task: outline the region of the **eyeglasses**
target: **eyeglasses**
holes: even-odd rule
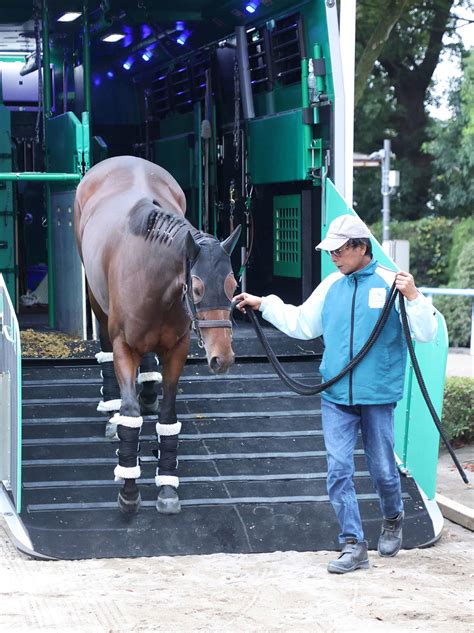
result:
[[[350,246],[350,244],[348,242],[341,247],[337,249],[330,251],[327,252],[332,256],[336,257],[340,257],[344,251],[348,249]]]

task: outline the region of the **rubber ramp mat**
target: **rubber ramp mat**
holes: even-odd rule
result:
[[[117,443],[103,438],[106,418],[96,411],[100,385],[98,365],[25,365],[23,379],[23,507],[21,518],[37,553],[54,558],[71,559],[193,554],[266,552],[280,550],[314,551],[338,549],[336,519],[325,490],[326,460],[321,428],[319,397],[301,397],[287,390],[267,363],[257,356],[240,358],[226,376],[211,376],[205,363],[191,359],[181,376],[177,405],[178,416],[183,425],[179,450],[181,514],[163,517],[155,510],[156,490],[154,479],[156,461],[151,452],[155,445],[155,420],[146,416],[141,435],[142,476],[140,483],[142,506],[133,518],[124,517],[115,506],[119,486],[112,481]],[[434,540],[433,524],[413,480],[402,475],[406,520],[404,547],[412,548]],[[378,501],[369,477],[361,444],[355,452],[356,487],[369,546],[376,547],[381,521]],[[313,383],[319,379],[317,350],[292,348],[282,339],[278,344],[286,367],[293,377]]]

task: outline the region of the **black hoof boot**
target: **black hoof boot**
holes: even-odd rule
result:
[[[119,509],[122,513],[126,515],[130,515],[135,514],[138,510],[140,506],[141,502],[141,496],[139,491],[137,487],[133,490],[127,490],[127,485],[125,484],[119,492],[117,501]]]
[[[162,514],[176,514],[180,512],[181,506],[177,491],[173,486],[167,485],[161,485],[158,490],[158,495],[156,505],[157,511]]]
[[[152,399],[148,400],[145,395],[144,397],[141,393],[138,397],[141,415],[157,415],[159,411],[159,396],[154,394],[152,395]]]

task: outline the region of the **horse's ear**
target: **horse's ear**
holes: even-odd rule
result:
[[[185,242],[186,254],[187,258],[192,262],[196,259],[200,252],[201,248],[195,241],[190,231],[188,231]]]
[[[241,225],[238,225],[227,239],[220,243],[225,252],[230,256],[234,249],[237,243],[240,236],[241,230]]]

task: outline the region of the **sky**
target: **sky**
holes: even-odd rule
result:
[[[440,103],[439,107],[429,106],[428,110],[433,117],[444,120],[451,118],[452,114],[448,106],[448,102],[446,96],[449,92],[450,82],[453,78],[459,77],[461,73],[460,60],[451,58],[449,53],[446,49],[441,55],[440,61],[433,76],[433,81],[435,85],[431,93],[440,99]],[[467,49],[474,47],[474,23],[469,23],[459,27],[457,31]],[[474,2],[470,8],[461,8],[457,6],[452,10],[457,15],[474,21]],[[445,35],[444,44],[449,43],[449,39]]]

